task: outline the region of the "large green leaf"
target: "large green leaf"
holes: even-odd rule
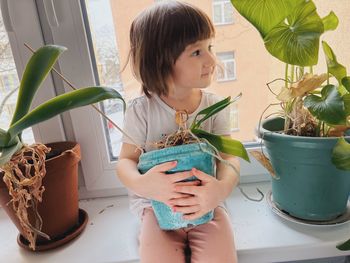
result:
[[[345,124],[346,117],[345,110],[344,102],[341,96],[334,85],[328,85],[322,88],[321,97],[313,94],[307,96],[304,101],[304,106],[308,108],[312,115],[316,117],[320,120],[326,122],[326,123],[335,125],[340,124]]]
[[[330,46],[324,41],[322,41],[322,44],[323,48],[326,58],[327,66],[329,74],[330,73],[337,79],[340,85],[342,85],[342,79],[347,76],[347,71],[345,67],[339,63],[338,62],[336,56]]]
[[[263,38],[268,34],[268,32],[287,17],[297,4],[298,4],[304,0],[247,0],[246,0],[231,0],[232,4],[240,14],[246,18],[260,33]]]
[[[345,87],[348,92],[350,92],[350,76],[347,76],[343,78],[341,82],[344,87]]]
[[[342,137],[340,138],[339,138],[337,143],[333,149],[332,158],[332,162],[338,169],[350,171],[350,144]]]
[[[221,152],[229,154],[240,157],[249,162],[250,162],[247,152],[245,148],[242,143],[236,140],[232,139],[228,137],[215,135],[199,129],[191,129],[192,132],[197,136],[201,138],[203,138],[209,141],[214,147]]]
[[[324,26],[324,31],[335,30],[337,27],[339,23],[338,17],[337,17],[333,11],[331,11],[327,16],[322,18],[322,19]]]
[[[21,141],[19,140],[17,140],[17,143],[8,147],[2,148],[2,153],[0,157],[0,166],[4,165],[6,163],[10,160],[13,155],[14,154],[21,149],[23,145]]]
[[[317,13],[315,5],[312,1],[302,1],[293,11],[288,17],[288,18],[270,30],[264,39],[266,48],[273,56],[286,63],[294,65],[305,66],[309,66],[317,64],[318,60],[319,40],[320,36],[324,31],[324,26],[322,20]]]
[[[18,96],[17,102],[14,114],[12,119],[11,124],[13,124],[27,114],[29,110],[34,96],[41,84],[45,79],[48,74],[57,60],[60,54],[66,50],[66,48],[61,46],[53,45],[46,45],[37,50],[32,56],[26,66],[21,81]]]
[[[33,125],[49,119],[59,114],[72,109],[83,106],[98,102],[106,99],[110,99],[115,98],[120,99],[124,101],[119,93],[113,89],[109,88],[97,87],[91,87],[87,88],[80,89],[67,93],[63,94],[51,99],[44,103],[40,105],[15,123],[11,125],[8,131],[10,135],[10,139],[14,138],[14,137],[25,129]]]

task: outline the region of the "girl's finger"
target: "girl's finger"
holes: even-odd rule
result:
[[[205,214],[201,211],[197,211],[197,212],[189,214],[183,215],[182,219],[183,218],[185,220],[194,220],[198,218],[199,218]]]
[[[175,188],[175,192],[182,193],[184,193],[193,195],[197,195],[199,191],[200,186],[183,186],[179,185],[181,186],[176,185]]]
[[[177,165],[177,161],[169,161],[171,162],[166,162],[155,166],[152,168],[151,169],[152,171],[157,172],[165,172],[171,169],[176,167]]]
[[[191,206],[174,206],[173,208],[173,212],[177,212],[185,214],[190,214],[195,213],[199,211],[200,211],[200,206],[198,205],[195,205]]]
[[[172,192],[171,199],[170,197],[169,202],[172,200],[174,200],[180,198],[188,198],[193,196],[193,195],[181,193],[174,192],[173,194]]]
[[[200,185],[201,183],[201,181],[197,180],[193,180],[195,181],[181,182],[174,183],[178,186],[187,186],[185,185],[190,186]]]
[[[179,182],[189,178],[193,176],[192,175],[191,171],[185,171],[183,172],[179,172],[169,175],[169,177],[171,181],[171,182],[176,183],[174,182]]]
[[[198,205],[198,201],[197,197],[191,196],[192,197],[178,198],[169,200],[169,204],[171,204],[173,206],[187,206]]]

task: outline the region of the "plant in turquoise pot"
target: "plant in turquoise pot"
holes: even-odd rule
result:
[[[174,133],[167,136],[160,141],[155,143],[159,150],[152,151],[141,154],[139,161],[138,168],[142,174],[158,164],[176,160],[178,165],[166,173],[170,174],[182,171],[188,171],[194,168],[198,169],[210,175],[215,176],[216,160],[224,162],[229,165],[239,174],[234,166],[221,158],[219,152],[237,156],[249,162],[249,157],[242,143],[229,137],[212,134],[200,129],[201,124],[208,119],[228,106],[241,96],[241,94],[234,99],[228,97],[202,110],[195,116],[194,120],[188,129],[185,124],[188,117],[186,111],[178,111],[175,117],[175,121],[179,125],[179,129]],[[158,201],[152,200],[152,207],[161,229],[170,230],[202,224],[210,221],[213,217],[213,210],[199,218],[192,220],[183,219],[183,213],[173,212],[167,204]],[[189,181],[196,180],[195,176],[188,179]]]
[[[350,78],[347,74],[346,67],[339,63],[335,53],[326,41],[321,41],[321,36],[327,31],[336,29],[338,25],[338,17],[332,12],[322,18],[318,14],[314,1],[302,0],[231,0],[232,6],[258,30],[268,52],[283,63],[285,68],[280,91],[275,94],[282,109],[277,112],[277,117],[264,120],[260,128],[260,135],[264,142],[269,160],[264,155],[260,155],[260,159],[271,162],[272,178],[272,191],[273,201],[279,209],[285,211],[290,215],[310,222],[327,221],[335,219],[346,212],[350,190]],[[320,45],[324,53],[328,71],[321,74],[315,74],[313,67],[318,63]],[[337,247],[340,249],[350,249],[350,241]]]
[[[31,105],[37,91],[53,67],[59,57],[67,48],[55,45],[47,45],[40,48],[32,55],[25,68],[20,84],[15,111],[10,124],[7,130],[0,129],[0,174],[1,178],[0,185],[0,203],[21,233],[18,238],[18,243],[22,246],[31,250],[43,250],[52,248],[65,243],[77,235],[82,228],[81,215],[85,215],[84,220],[88,215],[80,213],[78,206],[78,198],[77,171],[80,158],[80,149],[78,144],[74,142],[61,142],[43,145],[39,143],[28,145],[23,141],[21,135],[23,130],[71,109],[99,102],[106,99],[122,99],[121,95],[113,89],[104,87],[90,87],[78,89],[52,98],[31,110]]]

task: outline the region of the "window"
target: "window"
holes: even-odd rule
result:
[[[217,53],[217,57],[220,62],[217,68],[217,81],[221,82],[224,81],[231,81],[236,79],[236,65],[234,56],[234,52],[224,52],[222,53]]]
[[[231,24],[234,22],[233,15],[233,8],[230,1],[228,0],[213,0],[213,21],[215,25],[220,25]]]

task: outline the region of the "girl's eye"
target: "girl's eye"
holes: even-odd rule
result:
[[[197,50],[195,51],[190,55],[195,56],[199,56],[200,54],[200,50]]]

